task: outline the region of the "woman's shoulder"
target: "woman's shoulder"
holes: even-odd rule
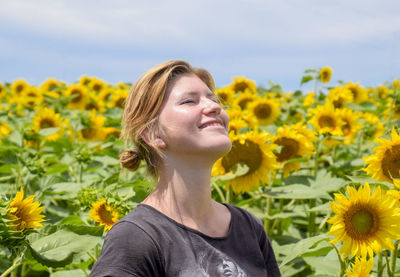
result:
[[[244,208],[240,207],[230,204],[223,204],[229,208],[235,221],[237,226],[249,226],[258,233],[264,230],[264,228],[261,220],[255,216],[252,212],[249,211]]]

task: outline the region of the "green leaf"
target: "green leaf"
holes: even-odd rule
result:
[[[314,77],[312,76],[307,75],[303,77],[301,81],[301,85],[310,81],[314,79]]]
[[[94,157],[94,161],[102,162],[101,163],[105,166],[112,165],[119,165],[120,161],[119,160],[109,156],[96,156]]]
[[[338,276],[336,275],[340,270],[340,263],[337,254],[335,250],[331,250],[326,256],[322,257],[304,257],[305,262],[313,267],[316,275],[325,276]]]
[[[307,253],[309,253],[314,251],[316,246],[321,242],[329,239],[326,234],[324,234],[317,236],[304,239],[303,239],[298,242],[294,244],[290,244],[283,246],[280,247],[282,254],[286,252],[286,256],[285,258],[279,266],[281,268],[289,262],[297,257],[299,257]],[[286,249],[283,252],[282,249]]]
[[[300,184],[291,185],[280,187],[266,188],[265,191],[270,197],[281,199],[314,199],[318,198],[331,199],[330,195],[324,191]]]
[[[61,267],[69,264],[72,262],[74,255],[89,251],[97,244],[101,242],[102,238],[97,236],[85,235],[79,235],[73,232],[66,230],[60,230],[52,234],[39,239],[35,241],[29,246],[32,256],[39,262],[44,265],[52,267]]]
[[[55,134],[60,128],[61,127],[54,127],[50,128],[44,128],[39,130],[38,133],[39,135],[43,136],[47,136]]]
[[[63,218],[60,223],[63,224],[70,224],[79,225],[83,225],[86,223],[78,216],[74,215],[70,215],[70,216]]]
[[[50,166],[46,172],[45,174],[47,175],[51,175],[59,173],[61,173],[68,170],[69,169],[69,165],[67,164],[55,164],[51,166]]]

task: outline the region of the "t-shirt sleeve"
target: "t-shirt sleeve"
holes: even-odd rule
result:
[[[101,253],[90,274],[90,277],[103,277],[107,276],[120,277],[130,277],[134,276],[139,277],[162,276],[162,260],[160,250],[155,241],[142,229],[133,223],[129,222],[119,222],[111,229],[105,238]]]

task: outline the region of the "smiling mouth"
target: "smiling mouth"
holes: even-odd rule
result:
[[[213,123],[208,123],[201,126],[200,125],[200,129],[204,129],[210,127],[219,127],[224,128],[224,127],[221,123],[217,122],[211,122]]]

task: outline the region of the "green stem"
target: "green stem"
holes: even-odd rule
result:
[[[82,181],[83,170],[83,166],[80,162],[79,164],[79,178],[78,182],[81,183]]]
[[[225,199],[227,204],[231,204],[232,200],[232,190],[230,185],[227,185],[226,194],[226,195]]]
[[[21,262],[19,263],[14,264],[9,268],[1,275],[0,276],[1,277],[5,277],[15,269],[23,263]]]
[[[94,262],[97,262],[97,258],[89,251],[87,251],[87,254],[92,258]]]
[[[309,237],[311,237],[315,235],[315,226],[316,212],[314,211],[309,213],[309,223],[308,228],[309,226]],[[310,210],[315,207],[316,203],[316,200],[314,199],[310,199],[309,202],[309,208]]]
[[[338,249],[337,248],[334,244],[331,244],[335,250],[337,254],[340,264],[340,275],[338,276],[343,277],[345,275],[346,265],[341,256]]]
[[[389,277],[392,277],[393,276],[390,268],[390,264],[388,256],[386,251],[383,252],[385,257],[386,263],[387,273]]]
[[[391,270],[393,274],[393,277],[396,270],[396,262],[398,253],[399,241],[400,240],[397,240],[394,245],[394,249],[391,254],[391,260],[390,264],[391,266]]]
[[[212,185],[213,187],[217,192],[220,198],[222,203],[225,203],[226,201],[226,200],[225,196],[224,196],[222,191],[218,184],[216,182],[212,182]]]
[[[382,277],[383,275],[383,270],[384,270],[382,258],[382,252],[378,254],[378,260],[377,269],[378,267],[377,277]]]
[[[266,231],[267,234],[270,235],[270,220],[269,218],[265,218],[264,223],[264,227]],[[266,206],[266,212],[267,216],[270,216],[271,204],[271,198],[269,197],[265,200],[267,201]]]

